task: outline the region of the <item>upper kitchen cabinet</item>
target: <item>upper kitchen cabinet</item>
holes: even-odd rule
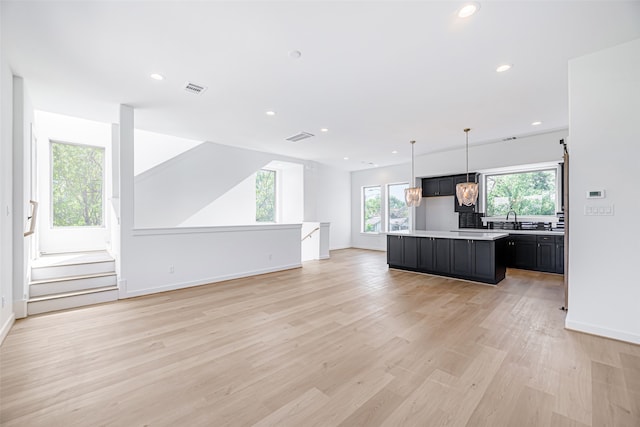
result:
[[[450,196],[455,194],[455,187],[452,175],[447,177],[423,178],[422,183],[422,197],[445,196]]]
[[[473,205],[469,206],[462,205],[461,207],[459,203],[456,196],[454,199],[454,212],[477,212],[477,203]],[[467,174],[457,175],[453,177],[453,190],[455,196],[455,188],[458,183],[462,183],[467,182]],[[469,173],[469,182],[477,182],[477,173]]]

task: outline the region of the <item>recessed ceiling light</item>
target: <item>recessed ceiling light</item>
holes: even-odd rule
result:
[[[266,111],[265,114],[269,116],[275,116],[276,114],[276,112],[274,111]]]
[[[539,121],[535,121],[530,124],[533,126],[537,126],[541,124],[543,122]]]
[[[390,153],[395,154],[399,153],[398,152],[397,150],[394,150]]]
[[[349,160],[349,157],[343,157],[344,160]]]
[[[499,73],[507,71],[511,68],[512,68],[512,65],[508,64],[504,64],[502,65],[501,65],[496,68],[496,72],[500,72]]]
[[[163,76],[160,74],[154,73],[150,75],[150,78],[154,79],[159,81],[164,80],[164,76]]]
[[[320,131],[323,132],[327,132],[330,130],[327,128],[321,128]]]
[[[458,12],[458,17],[462,18],[466,18],[472,15],[478,11],[480,7],[479,3],[473,2],[472,3],[468,3],[463,6]]]

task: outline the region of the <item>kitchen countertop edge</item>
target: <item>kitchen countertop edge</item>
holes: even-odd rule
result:
[[[482,232],[474,231],[470,232],[466,231],[429,231],[417,230],[412,232],[391,232],[383,233],[392,236],[426,237],[449,239],[480,240],[485,240],[492,241],[508,237],[509,233],[505,232]]]

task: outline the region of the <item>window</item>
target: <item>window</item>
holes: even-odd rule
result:
[[[381,214],[381,186],[373,186],[371,187],[363,187],[363,205],[362,230],[366,233],[376,233],[382,231]]]
[[[276,171],[272,170],[262,169],[256,173],[256,222],[276,222]]]
[[[54,227],[95,227],[103,225],[103,204],[104,196],[103,192],[104,170],[104,148],[92,146],[52,142],[51,147],[52,171],[52,222]]]
[[[408,189],[408,183],[403,183],[399,184],[389,184],[387,187],[388,202],[387,206],[388,218],[387,231],[395,231],[408,230],[410,229],[409,212],[410,211],[404,199],[404,192],[407,187]]]
[[[519,216],[555,216],[558,208],[559,193],[557,182],[558,168],[548,168],[544,169],[498,174],[486,174],[484,183],[486,208],[486,217],[505,216],[510,210],[514,210]]]

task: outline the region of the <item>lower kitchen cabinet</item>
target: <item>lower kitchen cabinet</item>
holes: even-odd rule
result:
[[[451,257],[451,272],[454,274],[464,278],[469,277],[491,279],[500,274],[504,277],[505,263],[502,259],[496,262],[496,258],[503,258],[501,255],[504,251],[502,247],[505,243],[504,239],[496,241],[470,240],[456,240],[452,242]],[[501,273],[496,271],[496,269],[503,271]],[[498,251],[498,257],[495,256]]]
[[[450,249],[450,240],[447,239],[428,237],[418,238],[419,258],[418,268],[423,271],[442,273],[449,273],[450,271],[449,255]]]
[[[556,252],[556,257],[555,272],[560,274],[564,274],[564,270],[565,266],[564,261],[564,236],[555,236]]]
[[[555,236],[537,236],[536,263],[536,271],[552,272],[556,272],[556,249]]]
[[[418,253],[417,240],[418,238],[410,236],[403,236],[389,235],[387,238],[387,264],[395,266],[416,269],[418,266]]]
[[[550,235],[522,235],[512,234],[507,238],[506,247],[506,261],[508,267],[530,270],[564,274],[564,236]]]
[[[507,241],[507,266],[516,268],[532,270],[536,270],[536,236],[526,235],[510,235]]]

